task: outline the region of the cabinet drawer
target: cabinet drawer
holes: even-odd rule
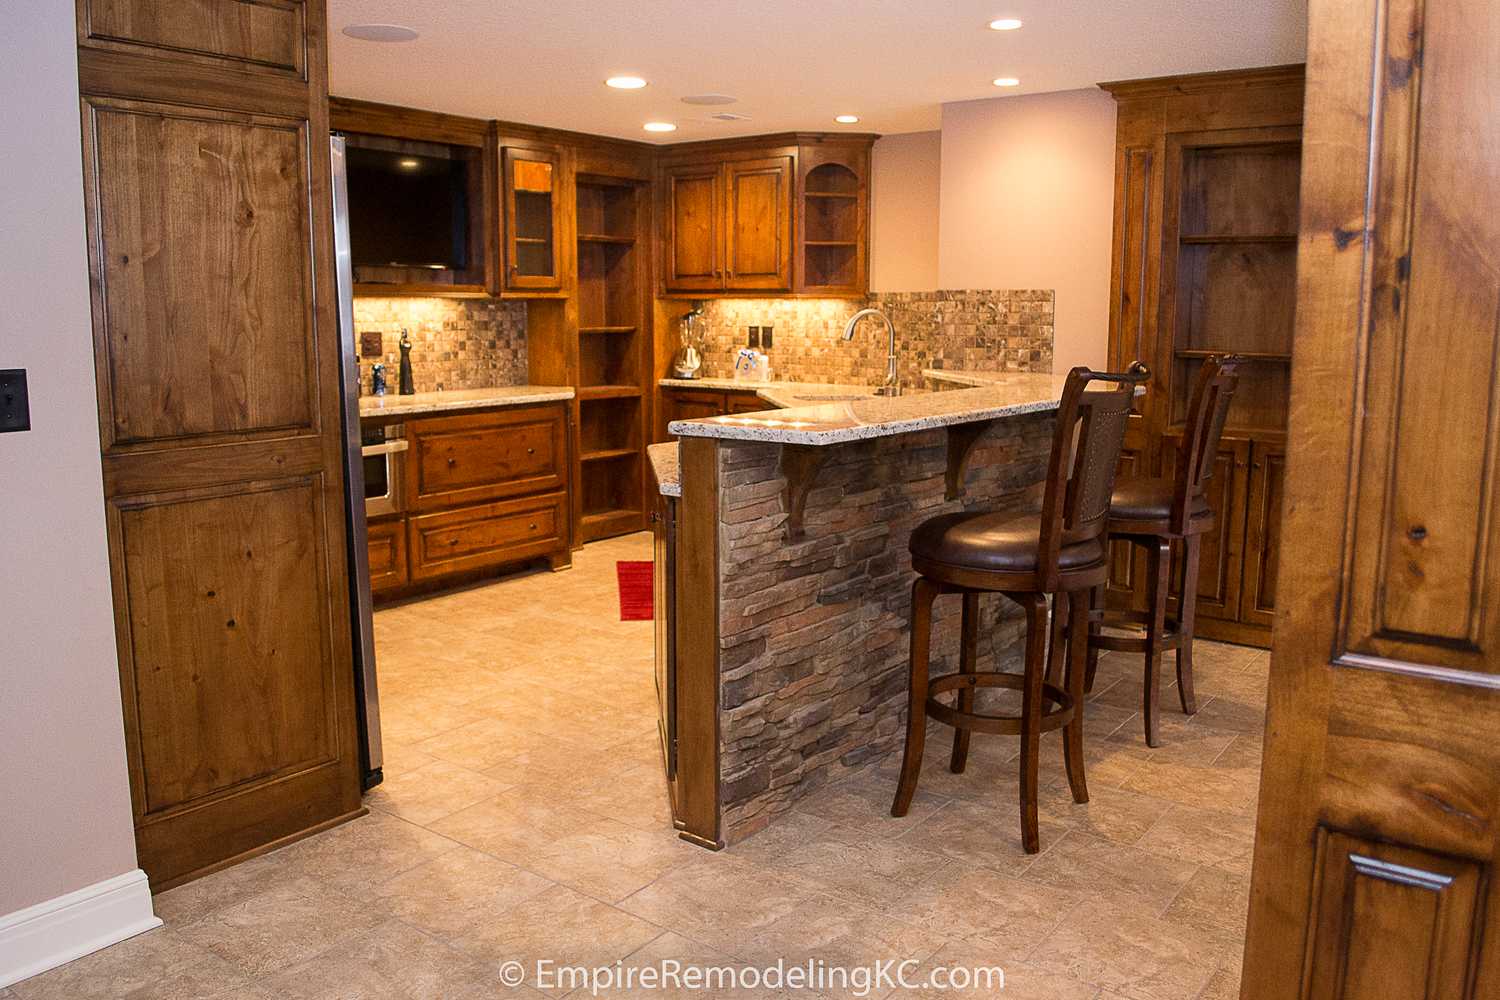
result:
[[[408,424],[410,445],[407,463],[410,509],[419,512],[502,497],[551,491],[563,487],[566,471],[566,433],[563,407],[557,406],[418,420]]]
[[[408,582],[406,531],[404,523],[399,519],[390,521],[371,523],[368,527],[367,542],[371,591],[377,593],[399,587]]]
[[[547,554],[566,547],[567,505],[563,492],[549,495],[478,505],[408,518],[408,535],[412,580],[423,580],[452,573],[486,568]]]

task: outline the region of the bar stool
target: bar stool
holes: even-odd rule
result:
[[[1158,678],[1163,651],[1175,648],[1179,696],[1184,713],[1191,715],[1197,711],[1192,672],[1192,649],[1202,536],[1215,527],[1215,514],[1208,502],[1207,491],[1228,410],[1238,383],[1238,356],[1206,358],[1194,382],[1176,478],[1123,477],[1113,488],[1107,536],[1146,550],[1146,611],[1104,610],[1102,584],[1094,593],[1090,611],[1086,690],[1093,689],[1099,649],[1142,653],[1144,657],[1143,709],[1146,744],[1159,747]],[[1182,587],[1176,620],[1168,618],[1172,542],[1181,543]],[[1145,636],[1103,634],[1102,626],[1145,626]]]
[[[1063,728],[1065,763],[1075,801],[1088,801],[1083,758],[1082,711],[1087,644],[1087,597],[1107,576],[1104,536],[1111,492],[1135,388],[1150,374],[1137,362],[1127,374],[1096,373],[1081,367],[1069,372],[1059,407],[1040,516],[981,511],[957,513],[931,518],[914,531],[909,547],[918,577],[912,588],[910,692],[902,770],[891,812],[896,818],[907,814],[919,777],[928,716],[955,727],[951,770],[964,771],[971,731],[1021,736],[1020,801],[1023,848],[1028,854],[1039,851],[1037,800],[1039,738],[1043,732]],[[998,592],[1024,608],[1028,632],[1023,673],[977,672],[978,596]],[[963,594],[960,672],[929,680],[931,618],[935,597],[951,593]],[[1075,606],[1065,689],[1045,680],[1049,594]],[[1000,716],[974,711],[975,691],[981,687],[1001,687],[1023,692],[1020,716]],[[957,692],[952,706],[937,697],[945,691]]]

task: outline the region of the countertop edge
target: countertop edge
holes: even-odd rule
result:
[[[391,394],[384,397],[361,397],[359,414],[362,419],[395,416],[408,416],[511,407],[572,400],[577,393],[569,386],[516,386],[482,390],[443,390],[406,397]],[[365,399],[382,398],[391,402],[378,407],[366,407]],[[488,393],[467,398],[459,398],[458,393]],[[455,397],[445,399],[435,398],[451,391]]]

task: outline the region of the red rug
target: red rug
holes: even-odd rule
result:
[[[649,561],[616,561],[620,603],[620,617],[622,621],[652,620],[654,616],[653,587],[653,563]]]

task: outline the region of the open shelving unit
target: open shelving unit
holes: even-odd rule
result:
[[[803,183],[802,225],[803,282],[806,286],[821,288],[843,288],[859,284],[859,274],[862,216],[862,185],[859,175],[846,164],[826,161],[808,170]]]
[[[577,392],[579,411],[579,450],[580,542],[640,530],[644,527],[646,382],[649,377],[645,331],[647,282],[644,269],[649,243],[641,227],[645,220],[643,185],[638,181],[582,174],[577,179]]]

